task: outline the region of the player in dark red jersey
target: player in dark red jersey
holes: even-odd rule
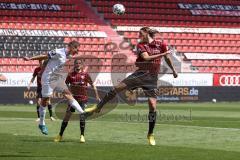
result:
[[[170,51],[167,51],[167,46],[165,43],[158,41],[154,39],[155,34],[159,32],[148,27],[142,27],[139,32],[139,37],[141,41],[137,46],[137,57],[135,65],[139,68],[136,71],[121,82],[110,91],[105,96],[101,101],[96,107],[91,107],[93,108],[87,111],[92,112],[100,112],[101,108],[108,102],[116,96],[116,94],[126,89],[132,90],[137,88],[141,88],[144,90],[145,94],[148,98],[149,109],[149,113],[148,117],[149,121],[149,128],[147,137],[150,145],[155,145],[155,140],[153,134],[153,130],[155,125],[156,119],[156,106],[157,102],[156,95],[157,97],[156,91],[157,87],[158,75],[160,70],[160,66],[162,57],[163,57],[170,68],[172,69],[174,78],[177,78],[178,74],[174,68],[171,60],[169,56]]]
[[[68,74],[67,78],[66,79],[66,84],[69,85],[71,91],[74,97],[78,102],[82,108],[84,110],[87,105],[88,97],[87,92],[88,84],[90,84],[93,88],[95,92],[96,98],[99,102],[100,101],[97,89],[95,85],[93,83],[91,78],[87,72],[85,70],[84,72],[84,67],[83,63],[80,59],[76,59],[74,62],[74,71]],[[54,140],[56,142],[60,142],[62,139],[63,134],[65,129],[67,126],[72,114],[72,112],[75,112],[75,109],[70,106],[67,109],[66,113],[62,122],[61,127],[59,134]],[[84,134],[85,126],[85,118],[84,114],[80,114],[80,131],[81,133],[80,138],[80,142],[83,143],[85,142]]]
[[[46,65],[47,65],[47,61],[39,61],[39,67],[35,68],[34,73],[33,72],[32,78],[27,88],[28,88],[29,91],[31,85],[34,81],[37,76],[37,98],[36,96],[37,100],[37,115],[38,117],[36,121],[40,121],[40,119],[39,110],[42,96],[41,92],[42,88],[41,81],[42,74]],[[53,117],[52,106],[49,101],[48,107],[50,118],[53,121],[56,119]]]

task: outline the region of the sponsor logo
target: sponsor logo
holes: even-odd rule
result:
[[[223,75],[219,77],[219,84],[222,86],[240,86],[240,75]]]

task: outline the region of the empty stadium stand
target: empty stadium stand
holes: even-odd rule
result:
[[[239,15],[240,11],[236,9],[240,4],[240,2],[235,0],[226,1],[214,0],[205,0],[201,1],[195,0],[142,0],[130,1],[124,0],[120,2],[126,7],[126,12],[124,16],[118,16],[113,14],[112,11],[111,6],[120,1],[114,0],[90,0],[91,4],[97,9],[99,13],[103,14],[104,18],[108,21],[115,27],[119,34],[123,36],[133,44],[137,44],[138,35],[138,31],[141,26],[145,26],[156,27],[161,33],[157,38],[166,42],[170,46],[174,46],[183,60],[183,62],[191,62],[193,71],[203,72],[224,73],[239,73],[239,65],[240,60],[239,58],[230,60],[228,59],[222,59],[220,64],[218,58],[214,59],[207,59],[203,62],[196,60],[190,60],[184,57],[184,53],[198,53],[221,54],[225,55],[234,54],[240,54],[240,46],[239,42],[240,34],[239,30],[240,26],[240,20]]]

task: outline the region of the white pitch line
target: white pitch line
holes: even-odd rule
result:
[[[209,129],[224,130],[239,131],[240,131],[240,128],[228,128],[212,127],[208,127],[198,126],[184,125],[168,124],[157,124],[155,125],[162,126],[174,126],[178,127],[193,128],[198,128]],[[120,122],[104,121],[87,121],[90,122],[95,122],[102,123],[100,122],[111,123],[115,123],[128,124],[132,125],[139,124],[144,124],[148,122],[141,123],[137,122]]]
[[[162,126],[172,126],[188,128],[197,128],[210,129],[223,130],[236,131],[240,131],[240,128],[228,128],[212,127],[197,126],[185,125],[169,124],[157,124],[155,125]],[[124,122],[118,121],[120,122],[116,121],[117,122],[109,121],[104,121],[100,120],[102,121],[87,121],[87,123],[102,123],[100,122],[107,123],[128,124],[130,125],[143,124],[145,125],[147,122]],[[25,121],[30,121],[35,122],[35,119],[33,118],[10,118],[4,119],[6,118],[0,118],[0,124],[1,122],[6,123],[12,122],[16,123],[14,121],[22,120]],[[56,122],[61,121],[63,121],[58,119],[57,118]],[[3,119],[5,120],[2,120]]]

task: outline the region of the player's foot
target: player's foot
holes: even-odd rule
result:
[[[93,106],[85,109],[85,113],[83,113],[87,116],[88,116],[94,113],[95,112],[97,112],[98,108],[97,109],[97,105],[93,105]]]
[[[83,135],[81,135],[80,138],[80,143],[85,143],[85,139]]]
[[[61,142],[63,138],[61,135],[59,135],[54,138],[54,142]]]
[[[103,107],[99,107],[99,106],[95,104],[96,105],[94,105],[91,107],[85,109],[85,112],[88,113],[93,113],[91,114],[96,113],[100,113],[102,108]]]
[[[155,146],[156,144],[154,137],[154,135],[152,134],[148,134],[147,138],[148,140],[149,145]]]
[[[56,119],[54,117],[50,117],[51,121],[55,121]]]
[[[42,134],[48,135],[48,129],[46,125],[40,125],[39,123],[39,129],[40,129]]]
[[[36,122],[39,122],[40,120],[40,118],[38,118],[37,117]]]

